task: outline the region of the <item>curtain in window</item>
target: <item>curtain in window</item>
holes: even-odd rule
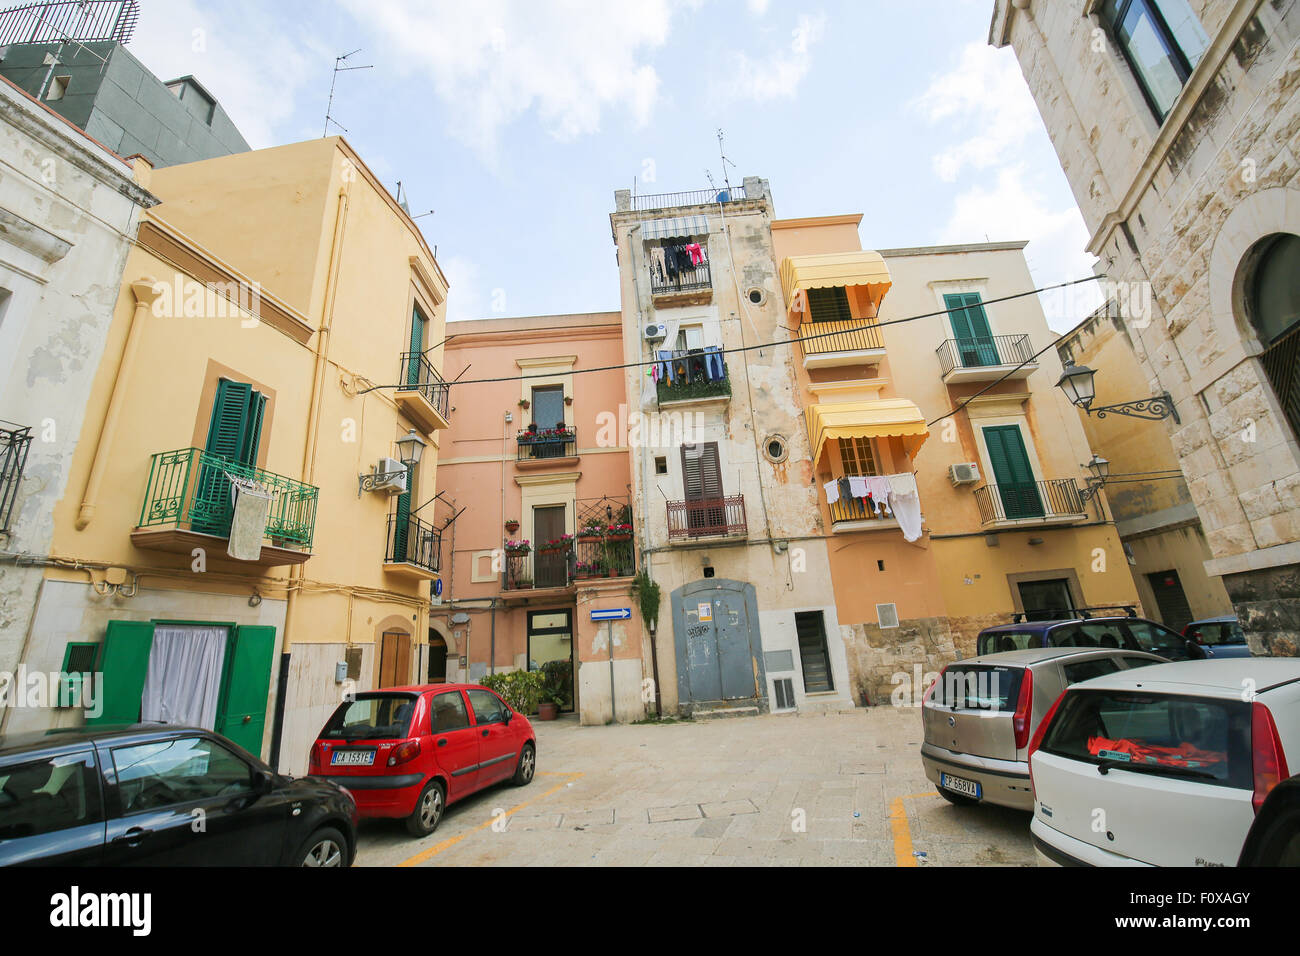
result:
[[[177,625],[160,625],[155,628],[142,697],[141,719],[175,725],[196,726],[215,731],[219,692],[228,634],[225,627]]]

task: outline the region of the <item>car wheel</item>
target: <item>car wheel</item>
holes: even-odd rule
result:
[[[437,828],[445,809],[445,790],[439,781],[431,781],[423,790],[416,802],[415,809],[406,821],[407,830],[414,836],[425,836],[431,833]]]
[[[955,806],[960,806],[965,807],[978,805],[979,801],[969,797],[951,792],[943,788],[936,788],[939,795]]]
[[[521,752],[516,771],[512,779],[512,783],[517,786],[524,786],[532,781],[535,771],[536,759],[534,745],[527,742]]]
[[[341,833],[333,828],[323,828],[315,833],[307,840],[299,854],[298,865],[306,867],[343,867],[349,865],[348,860],[347,842]]]

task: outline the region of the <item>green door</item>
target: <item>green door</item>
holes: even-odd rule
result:
[[[217,711],[215,730],[260,758],[264,729],[272,662],[275,646],[276,628],[267,626],[241,626],[233,629],[229,638],[222,679],[222,688]]]
[[[199,470],[198,481],[190,514],[191,529],[197,532],[228,537],[233,515],[233,506],[230,495],[230,485],[217,458],[247,467],[255,467],[267,398],[254,390],[250,384],[221,379],[213,405],[205,448],[205,460]]]
[[[999,495],[1008,519],[1043,517],[1044,511],[1019,425],[984,427],[983,432]]]
[[[410,536],[411,516],[411,498],[414,481],[414,476],[412,468],[407,466],[406,490],[397,497],[394,521],[392,562],[403,562],[407,560]]]
[[[407,363],[407,379],[406,384],[414,386],[421,384],[422,356],[424,349],[425,329],[427,322],[417,305],[413,311],[411,328],[410,347]]]
[[[945,294],[945,306],[949,311],[950,319],[956,341],[958,356],[962,367],[980,367],[1001,364],[979,293]]]
[[[154,626],[151,622],[109,621],[100,651],[98,667],[99,672],[95,703],[103,709],[98,717],[87,717],[87,725],[128,724],[138,722],[141,711],[141,700],[153,640]]]

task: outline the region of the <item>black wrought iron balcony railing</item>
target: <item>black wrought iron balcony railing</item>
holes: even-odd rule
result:
[[[747,536],[747,520],[743,495],[720,498],[667,502],[668,539],[692,538],[708,536]]]
[[[391,513],[388,517],[385,556],[385,562],[392,564],[409,564],[433,572],[440,572],[441,534],[434,527],[412,516],[403,518]]]
[[[651,272],[651,295],[667,295],[700,291],[712,288],[710,267],[706,261],[686,269],[679,269],[670,273],[659,274],[657,268]]]
[[[720,349],[662,350],[657,353],[657,394],[659,403],[687,401],[731,395],[732,391],[726,359]]]
[[[405,352],[400,354],[399,375],[399,391],[418,391],[445,421],[448,417],[449,403],[449,385],[433,366],[424,353],[414,352]]]
[[[1087,507],[1076,479],[1051,479],[1017,484],[990,484],[977,489],[974,493],[982,523],[987,524],[1005,521],[1075,517],[1085,515]]]
[[[1025,334],[985,336],[946,340],[937,350],[941,365],[941,374],[945,376],[957,368],[966,369],[1009,365],[1014,366],[1030,362],[1034,355],[1029,336]]]
[[[564,429],[539,429],[535,431],[521,430],[517,436],[517,462],[527,462],[577,457],[576,427]]]
[[[604,497],[572,501],[578,532],[562,545],[533,542],[528,552],[505,551],[504,590],[511,591],[567,587],[583,580],[612,577],[630,577],[636,573],[634,530],[629,496]]]
[[[10,529],[16,506],[17,498],[32,439],[31,427],[0,421],[0,533],[7,533]]]
[[[139,525],[140,529],[171,525],[187,531],[229,537],[234,512],[231,493],[231,477],[249,479],[273,494],[264,534],[272,546],[311,550],[319,491],[316,487],[196,448],[188,448],[153,455]]]
[[[685,206],[739,201],[747,198],[743,185],[726,187],[669,193],[632,196],[632,211],[640,211]]]

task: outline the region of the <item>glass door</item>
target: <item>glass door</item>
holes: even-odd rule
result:
[[[563,711],[571,711],[575,708],[573,657],[572,612],[566,610],[529,612],[528,621],[528,670],[542,672],[547,686],[554,689],[564,698],[559,708]]]

